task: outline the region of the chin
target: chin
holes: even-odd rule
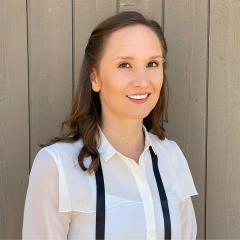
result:
[[[129,118],[136,119],[141,119],[142,120],[149,115],[150,112],[145,112],[147,113],[139,113],[128,115]]]

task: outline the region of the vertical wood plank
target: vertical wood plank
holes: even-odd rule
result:
[[[29,47],[29,73],[30,95],[30,133],[31,155],[31,161],[33,160],[38,149],[38,144],[58,134],[61,123],[66,117],[69,111],[72,97],[72,4],[70,0],[43,0],[39,1],[35,0],[28,0],[28,11]]]
[[[240,154],[240,130],[239,126],[240,120],[240,30],[240,1],[232,0],[227,1],[221,0],[212,0],[210,7],[210,47],[209,70],[209,89],[208,148],[208,168],[207,180],[208,184],[207,195],[207,238],[224,239],[240,239],[240,230],[239,226],[240,212],[239,172],[240,166],[239,158]]]
[[[173,139],[179,144],[187,158],[199,195],[192,198],[196,213],[198,226],[198,238],[204,238],[205,206],[205,175],[206,133],[206,110],[207,96],[206,98],[207,69],[208,15],[208,0],[199,1],[175,0],[170,1],[165,1],[164,20],[164,29],[169,51],[168,56],[168,67],[167,74],[170,92],[169,107],[169,122],[165,124],[169,137]]]
[[[29,139],[28,134],[29,130],[28,125],[28,82],[27,59],[27,38],[26,15],[26,0],[1,0],[0,3],[0,90],[0,190],[0,239],[15,239],[21,237],[22,215],[24,206],[25,194],[27,186],[29,166]]]
[[[142,13],[146,16],[157,21],[161,26],[162,24],[162,13],[163,7],[162,9],[163,1],[161,0],[119,0],[118,3],[118,12],[124,11],[128,11],[132,10],[141,12]]]
[[[73,16],[74,30],[74,51],[73,49],[74,55],[74,86],[76,86],[79,79],[80,68],[84,54],[85,47],[92,31],[97,24],[104,19],[116,13],[116,0],[93,0],[89,1],[77,0],[73,0],[74,12]]]

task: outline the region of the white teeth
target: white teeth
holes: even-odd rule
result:
[[[129,98],[136,99],[143,99],[147,97],[149,95],[147,94],[143,95],[128,95]]]

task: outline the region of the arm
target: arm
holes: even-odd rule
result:
[[[195,214],[192,202],[191,197],[188,197],[186,198],[180,202],[181,221],[181,230],[182,234],[181,239],[183,240],[196,239],[197,231],[197,224],[195,216]]]
[[[58,212],[58,170],[53,157],[50,152],[45,149],[41,149],[37,154],[34,160],[29,179],[29,183],[25,203],[23,222],[22,237],[24,239],[67,239],[68,230],[71,217],[70,213],[66,213]]]

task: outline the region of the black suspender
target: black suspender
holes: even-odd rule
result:
[[[165,233],[165,239],[171,239],[171,224],[169,211],[168,202],[166,194],[163,183],[161,177],[160,172],[158,168],[158,160],[157,156],[153,151],[152,147],[150,145],[150,150],[152,161],[153,169],[155,177],[157,184],[159,194],[161,202],[162,210],[164,219]]]
[[[99,166],[95,174],[96,178],[97,189],[96,210],[96,239],[104,239],[105,229],[105,192],[103,175],[102,171],[101,162],[99,162]],[[171,239],[171,223],[168,204],[166,193],[164,187],[158,167],[158,160],[157,156],[153,151],[152,147],[150,145],[150,151],[151,155],[154,174],[156,181],[157,185],[163,213],[165,232],[165,238],[163,239]]]
[[[101,163],[99,160],[99,165],[98,169],[95,174],[96,178],[97,191],[96,208],[96,239],[104,239],[105,229],[105,191],[103,175],[102,170]]]

